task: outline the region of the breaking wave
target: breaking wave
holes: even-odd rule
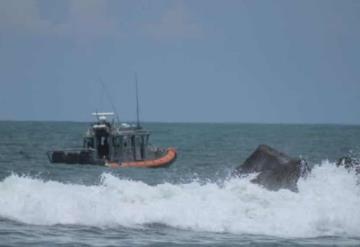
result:
[[[151,186],[139,181],[133,181],[119,178],[107,173],[103,173],[100,185],[89,186],[74,184],[66,184],[54,181],[44,181],[38,178],[19,176],[15,174],[11,175],[0,182],[0,217],[28,224],[46,225],[63,224],[75,224],[102,227],[114,227],[118,226],[135,227],[156,223],[178,228],[198,231],[225,232],[240,234],[260,234],[284,237],[308,237],[338,235],[360,236],[360,186],[357,185],[359,179],[355,174],[326,161],[314,168],[310,176],[298,182],[299,194],[284,189],[277,192],[269,191],[257,185],[250,183],[250,178],[235,178],[228,180],[221,184],[211,182],[204,184],[197,182],[182,184],[173,184],[167,183]]]

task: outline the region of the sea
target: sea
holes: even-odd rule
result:
[[[30,122],[0,121],[0,246],[300,246],[360,246],[360,177],[353,172],[336,166],[336,160],[345,155],[360,157],[360,126],[344,125],[316,125],[201,123],[143,123],[144,127],[151,131],[151,143],[155,146],[177,148],[178,158],[170,167],[155,169],[133,168],[113,169],[101,166],[52,164],[48,161],[47,150],[80,147],[89,123],[65,122]],[[257,174],[239,178],[230,175],[260,144],[267,144],[291,156],[306,159],[312,168],[311,175],[299,180],[297,193],[288,190],[270,191],[249,181]]]

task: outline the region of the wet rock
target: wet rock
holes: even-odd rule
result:
[[[349,156],[346,156],[342,157],[338,160],[336,165],[339,167],[342,166],[346,168],[346,169],[353,170],[358,174],[360,174],[360,159],[353,157]]]
[[[310,169],[306,161],[300,159],[292,158],[266,145],[260,145],[246,160],[242,165],[236,168],[234,174],[240,176],[252,173],[259,173],[252,181],[253,182],[261,185],[270,190],[288,189],[292,191],[297,191],[297,182],[300,177],[305,176],[309,173]]]

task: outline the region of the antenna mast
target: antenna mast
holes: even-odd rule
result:
[[[137,128],[141,128],[140,124],[139,113],[139,104],[138,89],[138,82],[137,73],[135,73],[135,81],[136,97],[136,110],[137,122],[136,126]]]
[[[116,119],[119,124],[120,122],[120,121],[118,113],[116,108],[108,91],[105,84],[101,78],[99,76],[99,80],[102,86],[102,88],[106,94],[106,96],[107,96],[112,108],[112,109],[115,113]]]

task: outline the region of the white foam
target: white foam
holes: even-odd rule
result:
[[[45,181],[35,178],[12,175],[0,182],[0,216],[30,224],[50,225],[57,224],[77,224],[104,227],[110,227],[120,225],[128,227],[135,227],[151,223],[158,223],[180,228],[201,231],[259,234],[287,237],[306,237],[330,235],[343,235],[360,236],[360,189],[357,183],[357,176],[326,161],[320,166],[315,167],[309,177],[298,182],[299,193],[295,193],[285,190],[274,192],[269,191],[249,182],[250,178],[240,179],[232,179],[221,185],[214,183],[202,184],[198,182],[183,184],[172,184],[168,183],[152,186],[139,182],[120,179],[110,174],[103,174],[101,185],[88,186],[73,184],[65,184],[53,181]]]

